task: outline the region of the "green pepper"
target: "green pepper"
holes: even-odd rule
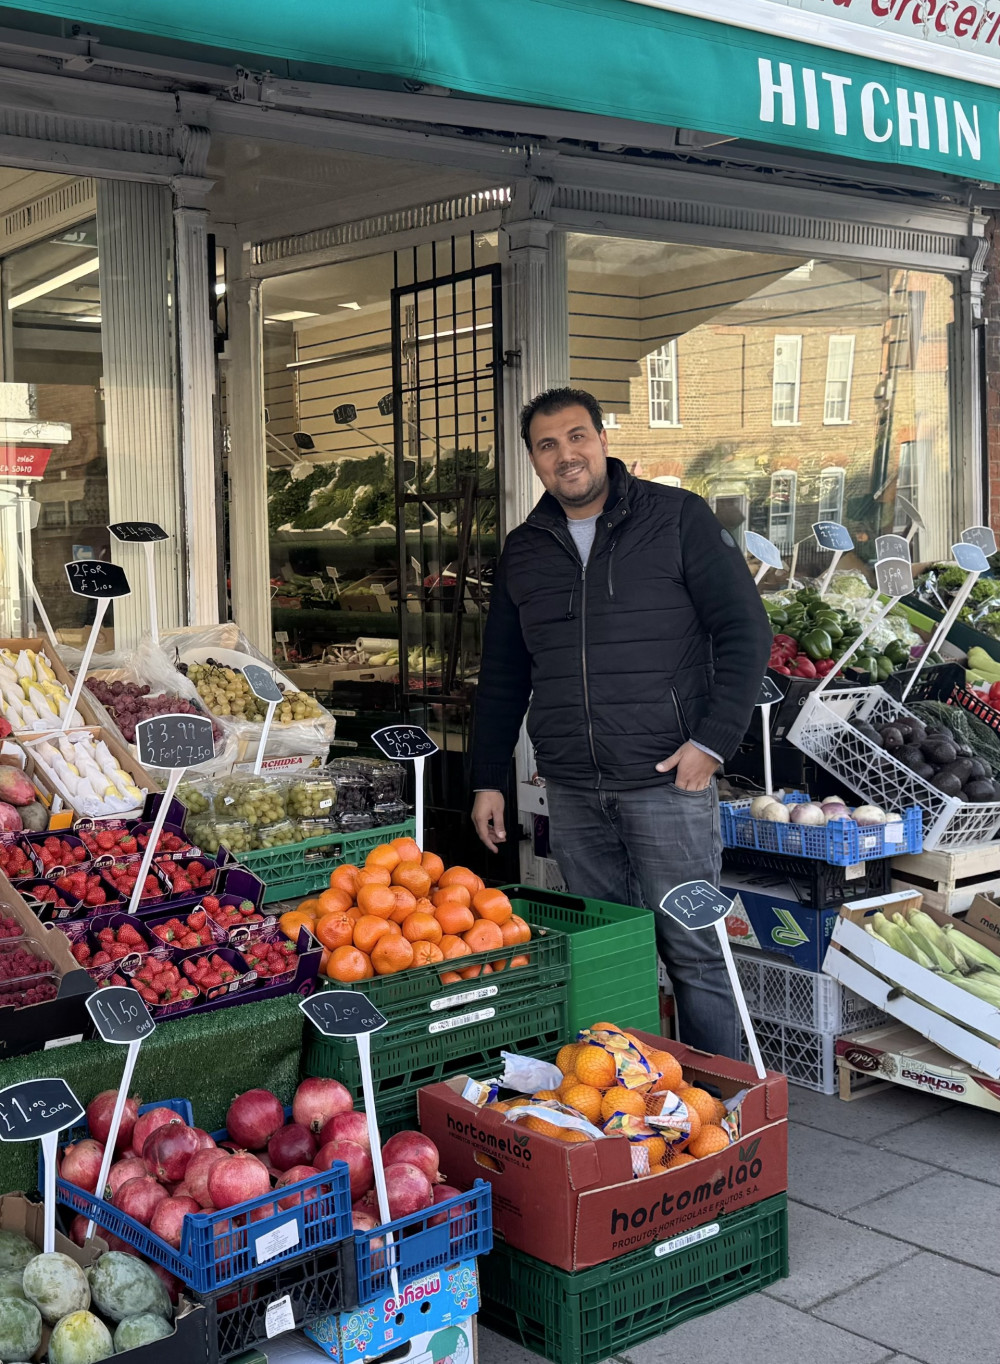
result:
[[[849,666],[860,671],[867,673],[870,677],[873,683],[878,680],[878,667],[875,655],[867,654],[856,658],[852,660]]]
[[[775,633],[780,632],[783,626],[787,624],[788,618],[787,610],[774,608],[768,611],[769,622]]]
[[[885,680],[895,671],[895,666],[891,659],[883,654],[875,658],[876,666],[877,680],[880,682]]]
[[[816,661],[828,659],[832,656],[833,648],[831,637],[824,629],[814,628],[800,638],[799,642],[802,649],[811,660]]]
[[[883,651],[883,656],[891,660],[896,667],[904,667],[910,663],[910,649],[900,641],[892,640]]]
[[[835,643],[844,638],[844,627],[838,618],[830,614],[818,614],[814,620],[814,626],[827,632]]]
[[[796,601],[803,603],[807,603],[813,601],[821,600],[821,596],[817,589],[813,588],[802,588],[796,592]]]

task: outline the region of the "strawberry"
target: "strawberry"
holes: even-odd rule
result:
[[[207,916],[203,908],[192,912],[188,917],[187,922],[189,927],[195,931],[199,931],[207,926]]]

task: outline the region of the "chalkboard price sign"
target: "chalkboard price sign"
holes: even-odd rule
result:
[[[156,523],[144,522],[123,522],[109,525],[108,529],[115,538],[122,542],[152,543],[169,539],[167,532]]]
[[[252,692],[261,700],[270,704],[280,702],[283,698],[283,693],[269,670],[259,664],[246,664],[242,670],[244,674]]]
[[[129,596],[131,590],[124,570],[118,565],[110,562],[95,560],[80,560],[64,564],[71,591],[76,595],[94,599],[114,599]]]
[[[125,1045],[144,1040],[154,1031],[155,1024],[144,1001],[136,990],[126,987],[110,986],[96,992],[86,999],[86,1007],[101,1037],[105,1042]]]
[[[964,543],[976,546],[981,549],[985,556],[990,556],[996,553],[997,546],[993,530],[986,526],[977,526],[968,528],[962,532],[961,539]]]
[[[784,566],[780,552],[772,542],[758,533],[747,531],[744,535],[744,542],[746,550],[750,555],[756,558],[763,564],[775,569],[780,569]]]
[[[762,681],[760,690],[756,704],[758,706],[776,704],[784,699],[784,692],[774,679],[766,675]]]
[[[79,1121],[84,1116],[84,1109],[65,1081],[60,1078],[27,1080],[7,1087],[0,1092],[0,1142],[18,1142],[36,1140],[63,1130]]]
[[[378,1031],[387,1025],[388,1019],[360,992],[335,990],[320,992],[300,1001],[300,1008],[321,1033],[327,1036],[349,1037]]]
[[[888,534],[876,538],[875,544],[877,561],[893,558],[898,558],[909,560],[911,556],[909,542],[902,536]]]
[[[205,717],[189,714],[171,714],[142,721],[136,725],[135,732],[139,761],[142,765],[167,769],[184,769],[205,763],[215,756],[212,722]]]
[[[731,910],[733,901],[716,887],[703,879],[680,884],[667,894],[660,903],[659,909],[691,931],[710,927],[724,919]]]
[[[438,746],[422,728],[414,725],[386,727],[373,733],[371,737],[373,741],[385,756],[394,760],[408,760],[426,757],[438,751]]]
[[[985,552],[979,545],[969,542],[953,544],[952,549],[953,558],[959,567],[968,572],[983,573],[988,571],[989,565]]]
[[[913,590],[912,566],[908,558],[887,558],[875,564],[876,582],[879,593],[889,597],[901,597],[909,595]]]
[[[821,548],[835,552],[845,552],[853,548],[853,540],[847,528],[843,524],[827,521],[821,521],[814,524],[812,528],[816,541]]]

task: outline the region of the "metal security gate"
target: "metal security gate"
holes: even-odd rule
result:
[[[447,859],[467,864],[486,860],[469,823],[470,790],[468,764],[473,707],[485,619],[500,542],[502,333],[500,309],[500,265],[475,263],[484,243],[474,233],[396,254],[396,280],[391,303],[396,517],[399,565],[400,682],[404,715],[430,732],[442,753],[429,765],[428,824],[435,848]],[[490,858],[490,875],[500,874],[496,858]]]

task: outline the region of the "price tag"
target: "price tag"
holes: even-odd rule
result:
[[[334,421],[338,424],[345,425],[355,421],[357,417],[357,409],[355,405],[350,403],[346,403],[334,408],[333,415]]]
[[[896,558],[908,560],[911,558],[910,543],[902,536],[889,534],[878,537],[875,542],[877,560]]]
[[[167,769],[185,769],[210,761],[215,755],[212,721],[205,717],[188,714],[172,714],[141,721],[136,725],[135,732],[139,761],[142,765]]]
[[[775,680],[766,674],[762,681],[758,698],[755,704],[759,706],[775,704],[783,700],[785,694]]]
[[[821,521],[813,524],[813,532],[817,543],[821,548],[835,552],[845,552],[853,548],[853,539],[845,526],[839,523],[828,521]]]
[[[109,1043],[125,1045],[143,1040],[153,1032],[155,1024],[144,1001],[136,990],[127,987],[111,986],[95,992],[84,1002],[102,1040]]]
[[[908,558],[890,558],[878,562],[875,566],[877,588],[880,594],[893,598],[906,596],[913,591],[912,567]]]
[[[971,573],[983,573],[989,571],[989,564],[983,549],[974,543],[966,542],[952,545],[952,555],[957,565],[964,570]]]
[[[168,539],[168,533],[156,523],[146,522],[123,522],[108,525],[108,529],[113,536],[121,542],[128,542],[149,543],[162,541]]]
[[[987,557],[995,554],[997,549],[995,536],[993,530],[986,526],[976,526],[965,529],[961,535],[961,539],[964,543],[978,546]]]
[[[762,563],[772,568],[779,569],[783,567],[783,562],[780,552],[772,542],[758,533],[747,531],[744,535],[744,540],[746,551]]]
[[[268,669],[258,664],[246,664],[242,670],[244,674],[252,692],[261,700],[267,703],[280,703],[283,698],[283,692]]]
[[[275,641],[281,644],[287,644],[289,641],[289,634],[285,631],[275,631]]]
[[[717,888],[702,879],[682,884],[672,890],[661,900],[659,908],[670,917],[692,931],[707,928],[725,919],[731,910],[733,901]]]
[[[12,1085],[0,1091],[0,1142],[19,1142],[37,1140],[55,1134],[76,1123],[84,1116],[84,1109],[64,1079],[59,1078],[30,1080]]]
[[[73,561],[64,565],[70,589],[75,595],[95,599],[115,599],[130,595],[130,587],[124,571],[119,565],[106,561],[91,560],[87,561]]]
[[[923,528],[925,524],[919,512],[915,506],[903,496],[897,495],[896,500],[896,507],[916,528]]]
[[[424,758],[438,751],[438,746],[422,728],[415,726],[390,726],[374,732],[371,737],[373,741],[385,756],[393,760],[404,760]]]
[[[299,1002],[299,1007],[325,1036],[349,1037],[379,1031],[389,1022],[361,992],[335,990],[319,992]]]
[[[267,1339],[271,1339],[282,1334],[295,1330],[296,1323],[290,1295],[286,1294],[268,1304],[265,1313],[265,1334]]]

